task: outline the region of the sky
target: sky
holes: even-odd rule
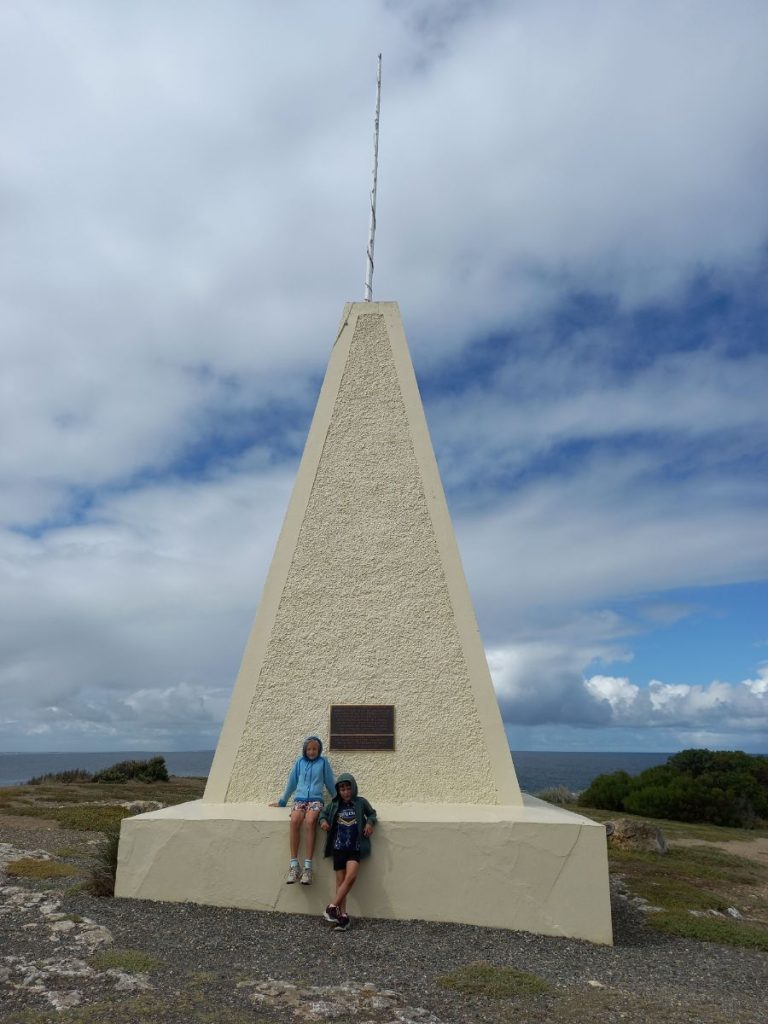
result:
[[[377,53],[384,53],[374,298],[399,302],[499,703],[513,749],[668,751],[694,746],[768,752],[768,67],[768,5],[761,1],[551,0],[368,0],[258,4],[243,0],[135,0],[130,4],[48,0],[7,0],[0,8],[0,219],[4,241],[0,258],[0,751],[213,749],[272,554],[344,302],[363,299]]]

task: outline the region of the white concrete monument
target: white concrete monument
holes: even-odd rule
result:
[[[362,302],[346,305],[284,522],[202,800],[127,819],[122,824],[116,895],[126,897],[193,902],[298,913],[319,913],[331,892],[331,872],[318,840],[314,886],[284,885],[288,846],[288,811],[267,806],[280,795],[304,735],[321,734],[335,772],[351,771],[379,814],[372,852],[348,901],[353,916],[454,921],[582,938],[609,944],[612,939],[604,827],[520,793],[461,564],[396,303]]]

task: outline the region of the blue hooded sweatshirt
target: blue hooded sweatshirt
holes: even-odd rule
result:
[[[322,754],[323,744],[319,737],[312,735],[305,739],[302,748],[302,753],[295,762],[290,772],[284,792],[278,802],[279,806],[286,806],[291,795],[297,800],[322,801],[324,787],[331,794],[335,794],[335,780],[330,763]],[[306,746],[312,740],[317,741],[321,752],[315,760],[310,760],[306,755]]]

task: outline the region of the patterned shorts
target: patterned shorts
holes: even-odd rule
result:
[[[300,810],[304,812],[309,811],[319,812],[323,810],[323,801],[295,799],[290,814],[297,810]]]

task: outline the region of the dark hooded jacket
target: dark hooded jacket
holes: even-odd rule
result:
[[[332,855],[337,826],[337,816],[342,802],[339,796],[339,784],[343,782],[351,782],[352,790],[352,802],[355,808],[357,821],[360,859],[367,857],[371,851],[370,837],[364,836],[363,831],[366,824],[376,825],[377,819],[376,811],[364,797],[358,796],[357,782],[352,774],[341,774],[336,781],[336,795],[326,806],[319,817],[320,822],[325,821],[332,827],[327,834],[324,856],[328,857]]]

